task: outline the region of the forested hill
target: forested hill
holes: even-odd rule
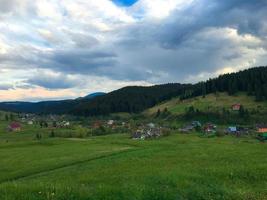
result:
[[[234,95],[238,92],[246,92],[248,95],[255,96],[257,101],[267,100],[267,67],[257,67],[234,73],[226,74],[219,76],[219,77],[195,84],[181,85],[183,84],[170,84],[147,87],[127,87],[113,92],[89,102],[82,103],[75,107],[71,112],[78,115],[92,115],[105,114],[117,112],[139,112],[151,107],[152,107],[160,102],[170,99],[173,97],[178,96],[182,99],[186,99],[218,92],[226,92],[230,95]]]
[[[51,101],[47,101],[35,103],[25,102],[6,102],[0,103],[0,110],[28,113],[49,114],[64,114],[87,115],[85,116],[94,115],[103,115],[115,112],[137,112],[142,111],[159,103],[165,100],[181,95],[183,92],[189,85],[184,85],[175,83],[177,84],[168,84],[145,87],[137,86],[127,87],[111,92],[112,93],[98,95],[93,98],[80,98],[73,100]]]
[[[191,86],[186,84],[182,84],[174,83],[176,84],[171,84],[157,85],[149,87],[144,87],[136,86],[126,87],[112,92],[100,97],[96,98],[91,101],[83,101],[79,103],[79,105],[74,107],[71,111],[72,114],[79,115],[103,115],[111,113],[121,112],[125,112],[134,113],[140,112],[148,108],[152,107],[161,102],[172,98],[181,95],[187,87]]]
[[[182,99],[186,99],[198,96],[204,96],[207,94],[218,92],[226,92],[230,95],[234,95],[238,92],[246,92],[248,95],[255,96],[255,100],[258,101],[267,100],[267,67],[256,67],[258,68],[253,68],[242,71],[236,73],[226,74],[220,76],[214,79],[210,79],[205,82],[201,82],[197,84],[189,86],[180,97]]]

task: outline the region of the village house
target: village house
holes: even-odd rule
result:
[[[108,120],[107,125],[112,126],[114,124],[114,120]]]
[[[27,119],[24,117],[22,119],[21,117],[21,122],[24,122],[22,123],[26,122]]]
[[[245,135],[249,133],[249,129],[247,128],[246,128],[239,126],[231,126],[226,129],[226,134],[230,134],[235,135],[238,137],[238,136]]]
[[[95,121],[92,126],[92,128],[97,129],[101,127],[102,123],[99,121]]]
[[[179,129],[180,132],[186,133],[190,132],[199,127],[199,128],[203,125],[198,121],[193,121],[191,124]]]
[[[162,129],[160,127],[158,128],[141,127],[140,127],[139,128],[139,129],[132,134],[132,138],[135,139],[141,139],[143,140],[153,138],[157,138],[161,136],[162,136]]]
[[[236,134],[237,132],[237,127],[235,126],[231,126],[227,128],[227,133],[232,134]]]
[[[216,125],[215,125],[211,123],[208,123],[204,125],[204,132],[207,134],[212,133],[216,133],[216,129],[217,129]]]
[[[61,123],[63,127],[69,127],[70,126],[70,122],[66,121],[64,121]]]
[[[259,126],[257,129],[258,132],[261,133],[267,133],[267,126]]]
[[[259,139],[262,140],[267,140],[267,125],[258,125],[257,127],[257,131]]]
[[[232,106],[232,110],[235,111],[239,111],[241,107],[241,104],[235,104],[233,105]]]
[[[150,123],[146,125],[150,128],[155,128],[155,124],[154,123]]]
[[[31,120],[30,120],[26,123],[29,125],[33,125],[33,121]]]
[[[145,138],[145,134],[144,130],[138,130],[136,131],[132,134],[132,138],[135,139],[139,139],[144,140]]]
[[[21,124],[17,122],[12,122],[12,123],[8,125],[7,130],[13,132],[21,131]]]

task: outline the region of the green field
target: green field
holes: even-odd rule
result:
[[[239,93],[238,95],[232,96],[227,95],[229,94],[223,93],[218,93],[216,94],[212,94],[208,95],[204,98],[202,97],[198,97],[186,100],[181,101],[179,98],[175,98],[169,101],[165,102],[162,103],[146,111],[145,114],[150,114],[148,115],[155,114],[159,108],[162,112],[166,107],[172,114],[177,114],[177,115],[185,113],[187,109],[191,106],[203,112],[211,112],[222,111],[223,108],[230,110],[232,105],[238,103],[242,104],[243,106],[251,112],[252,111],[257,111],[260,113],[266,113],[267,111],[267,105],[266,101],[262,102],[255,102],[255,97],[249,96],[245,94]]]
[[[102,200],[106,199],[115,200],[134,200],[201,199],[255,199],[262,200],[267,199],[267,155],[267,145],[252,138],[238,138],[228,137],[202,138],[195,134],[188,135],[176,134],[156,140],[140,141],[129,139],[129,136],[124,134],[84,138],[86,139],[51,138],[45,137],[39,141],[34,139],[33,130],[19,133],[7,133],[2,129],[0,136],[0,200],[40,200],[55,199],[66,200],[83,199]]]

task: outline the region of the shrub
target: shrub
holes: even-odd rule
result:
[[[36,133],[35,139],[36,137],[37,140],[41,140],[42,138],[42,134],[40,133]]]
[[[51,130],[49,137],[55,137],[55,133],[54,130]]]

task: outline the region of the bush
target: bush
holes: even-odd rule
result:
[[[51,130],[49,137],[55,137],[55,133],[54,130]]]
[[[220,130],[215,133],[217,137],[221,137],[225,136],[225,133],[221,130]]]
[[[41,140],[42,138],[42,134],[40,133],[36,133],[35,139],[36,137],[37,140]]]
[[[101,126],[98,128],[93,130],[92,132],[92,136],[99,136],[111,134],[114,132],[109,128],[107,128],[103,126]]]

